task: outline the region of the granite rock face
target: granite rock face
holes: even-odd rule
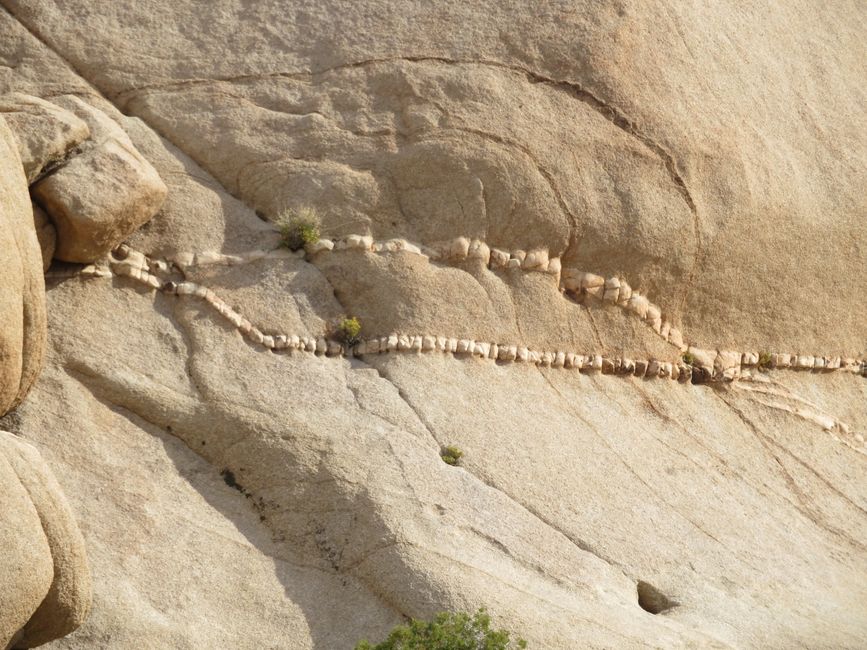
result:
[[[351,648],[361,637],[378,640],[405,617],[487,606],[495,620],[540,648],[860,647],[867,633],[867,476],[864,302],[852,299],[867,290],[867,117],[864,112],[865,7],[803,0],[766,7],[727,3],[405,3],[271,2],[149,2],[0,0],[0,90],[48,97],[85,119],[98,143],[100,127],[68,93],[109,118],[166,182],[168,196],[153,220],[124,238],[128,246],[91,267],[53,267],[48,278],[49,359],[41,380],[5,426],[41,448],[79,520],[94,575],[94,613],[80,629],[49,648],[91,648],[110,638],[116,647]],[[273,220],[283,209],[309,206],[320,215],[323,239],[298,255],[281,253]],[[330,335],[347,314],[361,319],[364,354],[343,354]],[[458,468],[439,458],[446,444],[465,452]]]

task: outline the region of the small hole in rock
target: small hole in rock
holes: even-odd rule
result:
[[[670,599],[652,585],[643,581],[639,581],[637,585],[638,603],[641,608],[650,613],[655,614],[660,614],[678,605],[678,603]]]

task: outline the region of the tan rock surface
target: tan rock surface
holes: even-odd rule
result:
[[[6,450],[9,445],[4,432],[0,437],[0,512],[3,518],[0,527],[0,542],[4,551],[0,554],[0,643],[4,648],[14,639],[40,605],[51,587],[54,571],[50,548],[41,524],[39,514],[26,489],[22,484],[17,473],[6,458]]]
[[[5,459],[16,473],[21,484],[25,489],[39,516],[44,537],[47,541],[53,566],[53,577],[49,590],[26,624],[19,632],[15,647],[34,647],[63,636],[77,629],[86,619],[90,610],[92,589],[89,569],[83,540],[72,513],[56,480],[35,448],[4,432],[0,432]]]
[[[0,430],[0,456],[4,469],[4,493],[10,501],[2,511],[4,534],[4,560],[0,576],[0,642],[5,647],[25,648],[34,647],[63,636],[76,629],[86,618],[90,608],[91,590],[90,576],[82,538],[71,511],[56,480],[35,448],[13,435]],[[27,502],[15,508],[14,500]],[[25,554],[17,552],[23,547],[27,549]]]
[[[22,166],[14,137],[0,116],[0,414],[4,413],[21,401],[37,377],[43,365],[45,338],[45,301],[41,253],[35,230],[32,210]]]
[[[711,375],[719,349],[813,357],[863,358],[865,305],[846,299],[865,290],[863,59],[864,9],[801,1],[761,9],[729,5],[477,3],[464,5],[296,3],[123,3],[2,0],[15,17],[0,11],[0,89],[55,96],[73,90],[120,123],[171,188],[165,206],[129,243],[152,258],[272,249],[277,235],[254,216],[310,204],[319,210],[328,242],[315,256],[151,271],[158,281],[196,281],[243,314],[245,329],[303,334],[326,350],[325,326],[344,313],[360,315],[366,336],[392,336],[400,352],[354,358],[265,350],[194,294],[156,291],[129,277],[64,277],[71,269],[52,269],[49,294],[53,357],[35,392],[14,414],[18,433],[41,444],[80,520],[94,572],[94,612],[81,630],[49,647],[248,647],[350,648],[363,636],[377,641],[401,618],[487,605],[496,623],[528,637],[531,648],[860,647],[866,635],[865,381],[850,372],[776,370],[714,386],[626,377],[603,353],[664,374],[682,353],[659,335],[667,328],[707,353]],[[398,237],[449,257],[432,261],[417,253],[340,250],[341,235],[369,233],[379,242]],[[562,259],[563,279],[598,278],[599,283],[562,295],[553,275],[520,268],[534,249]],[[504,339],[516,363],[425,351],[425,338],[452,350]],[[580,353],[582,370],[530,366],[530,354],[556,362],[560,349]],[[44,40],[132,118],[124,118],[43,44]],[[447,467],[438,456],[444,443],[464,449],[464,467]],[[492,249],[489,269],[476,240]]]
[[[28,183],[33,183],[49,165],[63,160],[71,149],[85,140],[91,135],[87,124],[73,113],[43,99],[20,93],[11,93],[0,96],[0,111],[16,138]]]
[[[838,8],[808,0],[792,1],[777,10],[681,7],[659,0],[632,7],[539,8],[532,3],[450,5],[445,17],[426,2],[404,2],[401,22],[369,18],[389,14],[384,3],[354,7],[325,2],[315,10],[263,3],[234,20],[234,0],[212,3],[207,38],[152,28],[151,5],[80,2],[63,4],[9,0],[4,3],[123,108],[144,118],[213,173],[228,189],[272,217],[286,205],[313,204],[336,224],[371,223],[377,236],[402,233],[421,241],[487,232],[488,243],[528,249],[541,244],[557,255],[575,238],[566,256],[607,275],[619,273],[634,287],[659,297],[666,312],[701,346],[780,348],[788,344],[863,346],[852,333],[865,318],[862,305],[828,306],[827,264],[848,269],[838,295],[864,293],[867,274],[862,248],[867,141],[862,92],[865,14],[857,3]],[[195,23],[187,3],[160,4],[164,25]],[[98,17],[97,52],[75,30]],[[244,57],[226,56],[241,39]]]
[[[37,203],[31,203],[32,207],[34,220],[34,225],[41,252],[43,271],[47,271],[51,264],[56,246],[57,236],[56,229],[43,209]]]
[[[92,136],[80,153],[74,156],[58,170],[33,186],[33,195],[50,216],[57,230],[56,258],[70,262],[89,262],[100,258],[148,220],[159,210],[165,200],[167,188],[154,168],[136,149],[124,131],[110,117],[73,95],[55,97],[54,102],[68,109],[88,123]]]

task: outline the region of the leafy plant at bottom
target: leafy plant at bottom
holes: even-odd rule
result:
[[[522,639],[512,642],[507,631],[490,629],[490,618],[483,607],[472,616],[466,613],[440,613],[430,622],[413,619],[407,624],[398,626],[393,629],[386,640],[375,645],[363,640],[355,646],[355,650],[509,650],[527,648],[526,640]]]

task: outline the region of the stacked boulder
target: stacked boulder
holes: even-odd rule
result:
[[[167,189],[157,172],[135,147],[125,132],[112,118],[73,95],[59,96],[50,102],[18,93],[0,96],[0,110],[15,135],[27,178],[36,207],[34,211],[46,269],[52,257],[67,262],[87,263],[101,258],[157,213],[166,198]]]
[[[159,210],[167,194],[166,186],[115,121],[73,95],[63,96],[51,102],[18,93],[0,96],[0,416],[20,404],[42,369],[46,344],[45,288],[43,274],[53,258],[69,262],[92,262],[100,259]],[[36,449],[11,434],[0,432],[0,587],[0,648],[31,648],[62,636],[79,627],[90,612],[92,588],[83,539],[57,482]]]
[[[87,615],[91,600],[91,585],[83,540],[59,487],[36,449],[8,433],[0,432],[0,601],[0,647],[33,647],[64,635],[78,627]],[[0,116],[0,414],[5,413],[21,401],[37,377],[43,363],[46,333],[45,302],[41,255],[33,220],[25,173],[16,141],[4,119]]]

